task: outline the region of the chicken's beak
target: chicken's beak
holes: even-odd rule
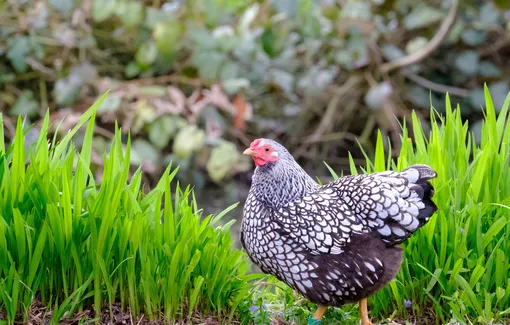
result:
[[[243,155],[246,155],[254,157],[256,156],[256,152],[250,148],[247,148],[243,153]]]

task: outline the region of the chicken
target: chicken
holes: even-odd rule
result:
[[[265,273],[273,275],[297,291],[310,301],[318,306],[317,312],[309,318],[309,324],[318,324],[329,306],[340,306],[347,303],[359,303],[361,323],[366,325],[373,324],[369,321],[366,298],[388,284],[396,275],[402,262],[403,249],[398,246],[427,222],[437,209],[432,199],[434,191],[429,180],[436,177],[436,172],[426,165],[413,165],[401,172],[390,171],[354,176],[346,176],[322,186],[312,179],[297,163],[287,149],[275,141],[268,139],[256,139],[243,154],[253,157],[256,167],[248,196],[244,206],[240,235],[242,245],[251,259]]]

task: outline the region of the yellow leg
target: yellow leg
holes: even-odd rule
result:
[[[366,299],[362,299],[359,303],[360,317],[361,321],[361,325],[373,325],[373,323],[369,320],[368,316],[367,299],[365,298]]]
[[[327,311],[328,307],[324,306],[319,306],[317,310],[313,316],[314,319],[316,320],[320,320],[326,311]]]

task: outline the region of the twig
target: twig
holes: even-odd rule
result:
[[[454,0],[448,12],[447,16],[440,26],[439,30],[429,42],[419,51],[412,54],[387,63],[382,65],[380,69],[382,73],[387,73],[396,68],[407,66],[418,62],[422,60],[435,50],[440,44],[446,36],[454,21],[457,9],[458,0]]]
[[[109,130],[106,129],[100,126],[95,125],[95,133],[103,136],[108,139],[111,139],[115,137],[114,133]]]
[[[179,75],[166,75],[152,78],[138,79],[130,82],[136,84],[150,85],[157,84],[165,84],[172,83],[188,85],[196,87],[204,86],[210,86],[210,84],[206,82],[199,79],[194,79],[186,77]]]
[[[367,143],[376,123],[376,117],[374,114],[370,114],[366,123],[359,137],[359,142],[363,144],[363,143]]]
[[[400,129],[397,118],[394,111],[393,106],[395,106],[394,102],[390,98],[386,98],[384,102],[382,107],[384,112],[387,117],[391,127],[392,131],[390,134],[391,138],[393,139],[394,145],[391,150],[395,153],[398,153],[400,150],[400,146],[399,137]]]
[[[243,145],[248,146],[250,145],[251,141],[244,133],[234,128],[228,128],[227,131],[229,134],[230,135],[238,139]]]
[[[137,323],[137,325],[140,325],[144,317],[143,313],[142,315]],[[132,314],[133,313],[130,313],[131,323],[131,325],[134,325]]]
[[[16,132],[13,121],[12,120],[9,116],[5,115],[3,115],[3,119],[5,130],[6,128],[8,138],[12,139],[14,136]]]
[[[56,79],[55,78],[55,75],[53,71],[45,66],[34,59],[30,57],[25,58],[25,62],[29,65],[35,70],[40,72],[46,75],[52,80]]]
[[[18,74],[15,75],[13,81],[16,82],[21,81],[25,81],[38,78],[42,75],[41,74],[39,71],[29,71],[24,73]]]
[[[510,45],[510,39],[508,38],[503,38],[503,39],[496,42],[491,45],[488,46],[483,48],[478,52],[480,57],[484,57],[492,54],[499,51],[501,49],[508,45]]]
[[[334,121],[334,115],[337,109],[338,104],[342,98],[350,91],[359,84],[362,79],[359,75],[352,75],[342,86],[338,88],[333,90],[333,97],[328,104],[326,111],[323,116],[318,126],[312,134],[305,139],[300,147],[296,150],[295,155],[296,158],[304,155],[307,151],[307,147],[311,144],[315,142],[319,142],[325,132],[328,131],[331,125]]]
[[[412,72],[406,71],[402,71],[402,74],[411,80],[423,87],[437,92],[444,93],[450,93],[448,94],[466,98],[470,96],[470,91],[467,89],[456,87],[444,85],[433,82],[418,75]]]
[[[39,79],[39,85],[41,102],[40,109],[40,116],[44,116],[45,114],[45,112],[49,106],[48,101],[48,97],[46,83],[45,79],[41,77]]]
[[[318,143],[325,142],[338,141],[343,139],[347,139],[351,140],[355,142],[357,139],[356,135],[352,133],[348,132],[335,132],[333,133],[325,134],[315,139],[309,140],[311,141],[307,143]]]
[[[335,92],[333,97],[327,107],[326,111],[323,116],[318,126],[312,135],[309,136],[305,141],[305,143],[311,143],[316,141],[316,139],[320,138],[325,131],[332,122],[334,120],[333,117],[337,108],[338,103],[339,103],[341,98],[343,97],[353,88],[361,81],[361,77],[357,75],[353,75],[348,79],[346,83]]]

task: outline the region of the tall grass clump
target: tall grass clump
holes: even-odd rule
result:
[[[370,299],[371,311],[375,317],[405,316],[410,313],[420,316],[428,315],[436,319],[436,323],[442,323],[454,319],[463,324],[473,321],[487,324],[507,318],[510,312],[510,128],[508,124],[510,97],[509,95],[498,115],[486,86],[484,118],[479,144],[468,128],[468,122],[462,120],[460,108],[452,109],[449,98],[446,98],[446,115],[442,116],[431,110],[431,128],[428,138],[416,114],[412,115],[412,126],[414,142],[408,138],[409,130],[404,122],[403,126],[401,151],[396,162],[385,150],[380,132],[373,159],[366,155],[366,165],[362,172],[382,171],[386,169],[401,170],[413,163],[428,164],[437,171],[438,177],[433,182],[435,189],[434,199],[439,209],[428,223],[405,243],[405,258],[396,280]],[[351,156],[351,173],[358,174],[357,170]]]
[[[40,302],[52,312],[51,323],[57,324],[63,317],[93,307],[97,315],[101,312],[112,313],[112,304],[119,303],[136,317],[142,314],[151,319],[163,317],[167,320],[186,319],[198,313],[216,316],[221,319],[232,318],[249,296],[250,289],[247,259],[241,251],[234,249],[229,230],[231,222],[221,226],[217,223],[229,209],[215,216],[202,217],[190,187],[182,188],[177,184],[172,191],[171,183],[177,171],[169,166],[154,189],[146,194],[141,190],[142,175],[139,168],[130,178],[130,140],[124,147],[121,141],[121,132],[117,127],[109,153],[104,155],[104,172],[101,184],[97,184],[90,169],[95,112],[106,94],[83,115],[78,125],[59,141],[48,139],[49,115],[44,118],[38,140],[26,150],[22,118],[18,119],[14,141],[8,147],[4,142],[3,127],[0,127],[0,309],[9,324],[25,319],[34,301]],[[79,153],[71,140],[76,132],[86,124],[86,129],[82,147]]]

